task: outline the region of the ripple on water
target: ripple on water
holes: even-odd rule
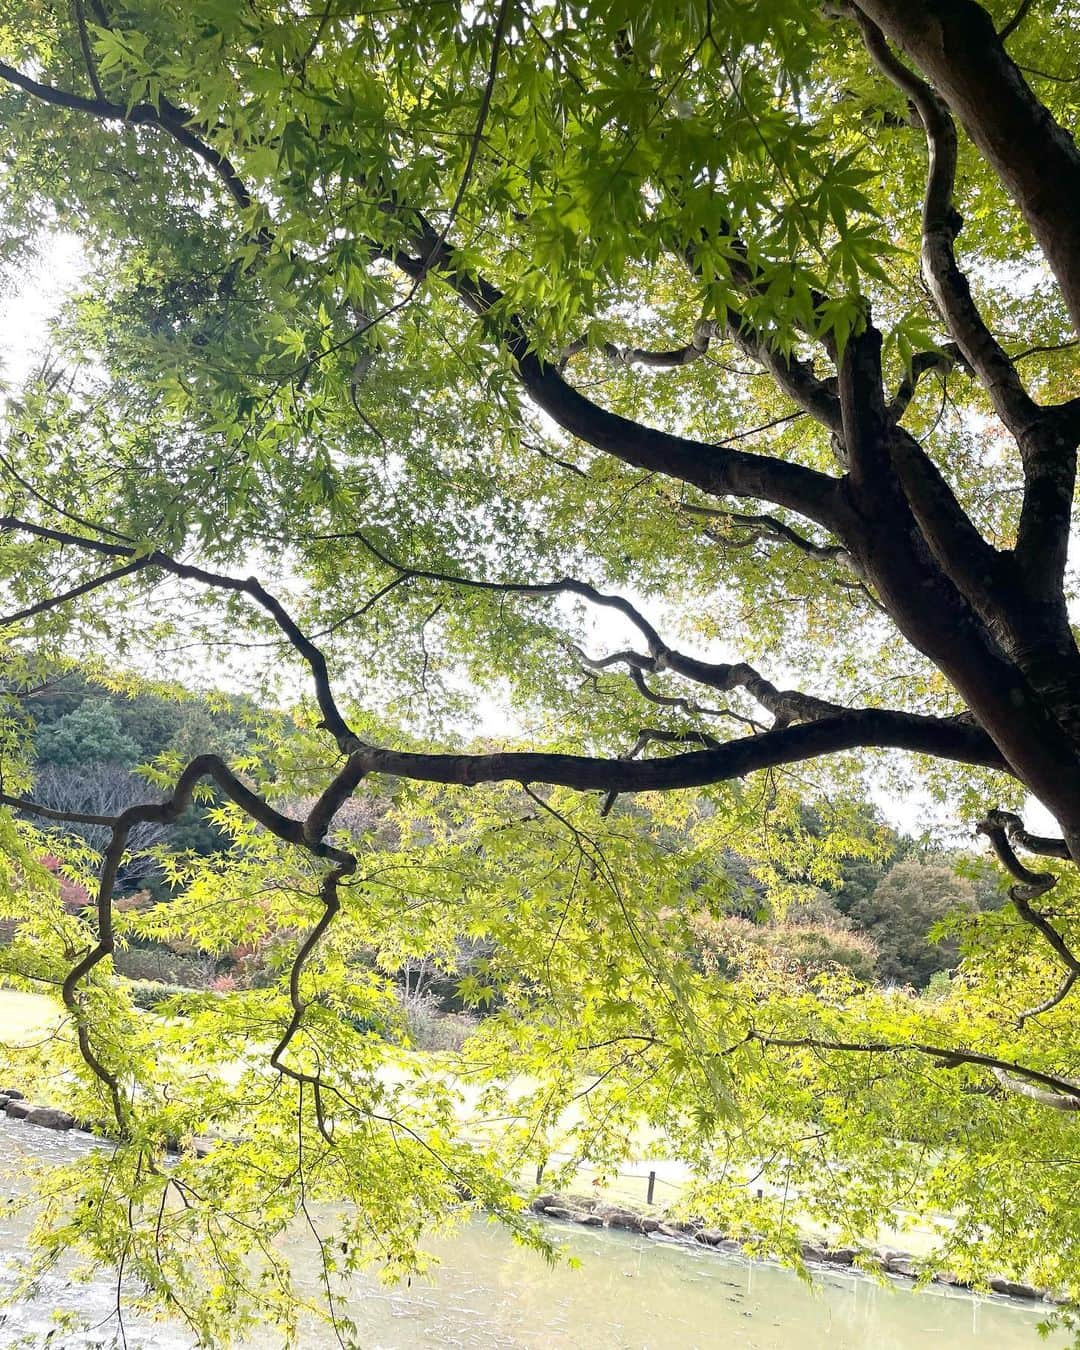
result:
[[[822,1275],[812,1292],[787,1271],[728,1255],[592,1229],[559,1228],[557,1238],[582,1261],[581,1268],[549,1267],[493,1226],[479,1222],[433,1244],[443,1263],[434,1286],[415,1280],[410,1288],[385,1289],[373,1275],[356,1279],[347,1309],[358,1325],[361,1344],[373,1350],[421,1350],[427,1346],[471,1350],[708,1350],[721,1343],[744,1350],[1036,1350],[1043,1345],[1065,1346],[1065,1338],[1043,1343],[1035,1330],[1045,1311],[940,1290],[917,1295],[908,1288],[883,1289],[855,1276]],[[92,1350],[116,1344],[114,1278],[75,1283],[61,1275],[43,1281],[37,1295],[0,1312],[0,1347],[13,1346],[20,1337],[45,1346],[54,1309],[81,1311],[89,1329],[78,1336],[52,1337],[53,1350]],[[30,1162],[60,1163],[74,1160],[100,1144],[80,1134],[58,1135],[0,1116],[0,1164],[15,1191]],[[192,1344],[181,1328],[132,1318],[125,1321],[130,1350],[186,1350]],[[299,1282],[313,1294],[319,1289],[319,1269],[310,1237],[288,1247]],[[9,1253],[24,1245],[30,1217],[8,1211],[0,1228],[0,1248]],[[323,1350],[329,1344],[326,1328],[311,1326],[302,1337],[304,1350]],[[0,1294],[14,1288],[15,1270],[0,1266]],[[249,1338],[250,1350],[264,1350],[274,1342],[264,1335]]]

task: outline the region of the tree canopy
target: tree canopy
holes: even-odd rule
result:
[[[412,1270],[427,1226],[482,1206],[540,1245],[515,1182],[554,1152],[615,1164],[648,1126],[695,1176],[685,1203],[794,1258],[798,1223],[859,1237],[913,1208],[938,1232],[925,1272],[1016,1273],[1080,1300],[1075,992],[1080,966],[1080,659],[1070,618],[1080,296],[1080,153],[1072,140],[1080,34],[1072,4],[959,0],[616,0],[234,5],[226,0],[41,0],[0,5],[0,257],[14,278],[73,233],[85,265],[52,325],[48,358],[3,398],[0,569],[4,584],[3,913],[20,924],[0,960],[10,979],[60,990],[63,1034],[6,1055],[119,1142],[44,1214],[42,1260],[71,1245],[126,1271],[213,1344],[256,1317],[294,1326],[300,1304],[272,1238],[319,1198],[349,1205],[321,1246],[330,1319],[340,1281],[363,1259]],[[694,961],[696,922],[730,909],[732,854],[790,903],[842,885],[844,860],[885,849],[861,802],[915,783],[962,827],[985,833],[1012,883],[1008,906],[955,921],[964,966],[940,998],[863,986],[849,971],[790,978],[781,961],[723,971]],[[143,767],[147,799],[114,813],[34,803],[32,692],[74,660],[113,692],[222,684],[251,696],[244,737],[222,740],[210,723]],[[165,1018],[140,1015],[112,956],[138,936],[180,938],[208,954],[283,934],[273,987],[179,999]],[[458,989],[485,1016],[452,1072],[431,1074],[387,1035],[391,974],[413,957],[454,965],[481,944]],[[230,850],[162,855],[174,898],[147,911],[114,912],[113,892],[135,830],[171,824],[207,796]],[[63,821],[108,831],[101,855],[74,834],[63,863],[96,899],[85,915],[67,913],[43,858]],[[110,714],[62,729],[76,762],[82,739],[135,745]],[[1053,838],[1024,828],[1029,797],[1058,822]],[[762,1169],[778,1197],[754,1200],[744,1181]],[[186,1146],[208,1132],[221,1137],[205,1159]]]

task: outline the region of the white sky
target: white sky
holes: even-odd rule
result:
[[[59,233],[50,237],[35,266],[19,276],[9,279],[0,296],[0,375],[7,383],[18,384],[27,376],[47,350],[47,324],[77,283],[85,268],[85,259],[78,237],[68,233]]]

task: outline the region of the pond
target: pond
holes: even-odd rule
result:
[[[582,1265],[549,1267],[538,1256],[514,1245],[497,1227],[480,1221],[432,1245],[442,1261],[434,1283],[414,1281],[411,1287],[385,1288],[373,1274],[356,1280],[347,1309],[370,1350],[412,1350],[416,1347],[459,1347],[463,1350],[516,1350],[534,1347],[599,1350],[700,1350],[719,1345],[758,1350],[963,1350],[967,1347],[1019,1350],[1068,1345],[1065,1335],[1043,1342],[1035,1329],[1047,1310],[945,1289],[916,1293],[903,1284],[883,1288],[860,1276],[833,1272],[820,1275],[811,1289],[786,1270],[724,1254],[607,1231],[560,1226],[559,1237]],[[0,1325],[0,1345],[28,1344],[73,1350],[119,1344],[114,1320],[115,1282],[103,1276],[86,1286],[59,1273],[45,1281],[36,1298],[7,1310]],[[59,1135],[0,1116],[0,1164],[8,1174],[26,1160],[65,1161],[94,1146],[88,1136]],[[181,1350],[191,1344],[181,1328],[125,1319],[128,1350]],[[0,1276],[8,1284],[30,1220],[26,1213],[14,1213],[0,1221],[4,1260]],[[90,1328],[84,1335],[47,1338],[54,1308],[78,1309]],[[289,1253],[301,1280],[317,1288],[314,1245],[298,1237]],[[331,1342],[325,1327],[311,1327],[302,1342],[308,1350],[322,1350]],[[252,1347],[273,1346],[277,1339],[269,1334],[248,1341]]]

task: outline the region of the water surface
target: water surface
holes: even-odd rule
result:
[[[1043,1342],[1035,1329],[1048,1310],[943,1289],[916,1293],[902,1283],[883,1288],[860,1276],[830,1272],[820,1275],[811,1289],[784,1269],[727,1255],[606,1231],[560,1225],[558,1234],[582,1265],[549,1267],[536,1254],[515,1246],[497,1227],[478,1221],[432,1246],[442,1261],[434,1284],[414,1281],[411,1287],[385,1288],[374,1275],[357,1278],[347,1308],[369,1350],[408,1350],[433,1346],[477,1350],[699,1350],[719,1346],[756,1350],[1016,1350],[1068,1345],[1065,1335]],[[59,1273],[47,1279],[37,1297],[8,1310],[0,1323],[0,1346],[26,1344],[74,1350],[119,1345],[115,1317],[116,1281],[103,1276],[84,1286]],[[67,1161],[95,1145],[85,1136],[55,1134],[0,1116],[0,1167],[17,1171],[22,1160]],[[131,1320],[125,1326],[128,1350],[181,1350],[191,1344],[181,1327]],[[12,1263],[23,1249],[30,1216],[0,1212],[0,1282],[12,1286]],[[288,1249],[299,1278],[313,1290],[319,1285],[313,1242],[298,1236]],[[83,1336],[49,1336],[53,1308],[77,1309],[91,1327]],[[326,1327],[311,1327],[303,1336],[304,1350],[323,1350],[333,1342]],[[279,1341],[269,1332],[248,1341],[250,1347],[274,1347]],[[18,1186],[17,1175],[4,1183],[9,1191]]]

